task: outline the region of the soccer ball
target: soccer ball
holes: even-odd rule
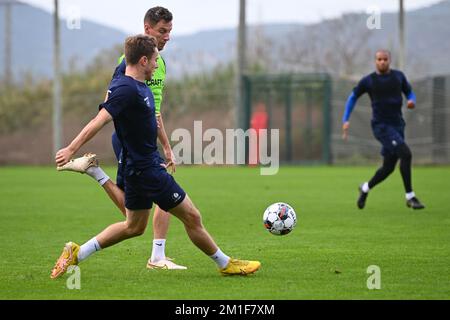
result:
[[[275,235],[284,235],[289,233],[293,230],[296,225],[297,221],[296,214],[293,208],[285,203],[279,202],[271,205],[266,209],[263,215],[263,222],[266,229],[271,233]]]

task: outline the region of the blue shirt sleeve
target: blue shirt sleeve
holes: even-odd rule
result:
[[[108,100],[103,103],[99,105],[99,110],[105,108],[108,112],[114,119],[118,117],[128,106],[132,105],[135,101],[136,95],[132,87],[127,85],[122,85],[117,87],[112,90],[108,90]]]
[[[408,101],[411,100],[415,103],[413,104],[416,104],[416,97],[413,91],[412,91],[407,95],[407,99]]]
[[[347,100],[345,107],[345,109],[342,121],[344,123],[348,121],[349,121],[350,115],[353,110],[355,105],[356,105],[357,98],[353,91],[352,91]]]
[[[405,73],[400,72],[401,81],[402,87],[402,91],[405,95],[408,100],[413,100],[414,103],[416,103],[416,97],[413,91],[412,92],[412,88],[405,75],[403,74]]]
[[[350,116],[356,104],[358,98],[363,94],[367,92],[368,84],[368,77],[364,77],[363,80],[362,78],[349,96],[346,102],[344,114],[342,119],[343,123],[349,121]]]

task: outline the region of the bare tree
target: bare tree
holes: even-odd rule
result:
[[[285,69],[294,69],[295,71],[318,72],[326,72],[343,77],[351,77],[362,72],[365,68],[367,64],[367,56],[370,55],[369,42],[373,32],[367,28],[365,20],[363,16],[356,14],[347,14],[338,19],[334,19],[326,20],[318,24],[302,27],[292,31],[287,36],[282,47],[280,47],[279,55],[285,64]]]
[[[325,23],[326,33],[326,37],[330,42],[327,53],[327,64],[335,74],[345,77],[350,77],[355,74],[360,74],[359,69],[367,64],[367,55],[370,51],[368,47],[369,40],[373,33],[366,25],[366,22],[363,16],[356,14],[345,14],[339,19],[330,20]]]

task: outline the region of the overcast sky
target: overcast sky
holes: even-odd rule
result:
[[[239,0],[162,0],[158,1],[138,0],[60,0],[60,15],[65,18],[71,12],[80,12],[81,18],[81,28],[83,19],[86,19],[119,29],[129,34],[141,32],[143,27],[143,16],[150,7],[160,5],[169,9],[174,14],[174,22],[173,35],[183,35],[211,29],[230,28],[237,26]],[[247,0],[247,20],[249,24],[262,23],[310,23],[317,22],[325,18],[336,17],[348,12],[364,12],[370,7],[377,6],[382,12],[392,12],[398,9],[398,0],[265,0]],[[406,10],[411,10],[440,2],[440,0],[404,0]],[[53,12],[53,0],[19,0]]]

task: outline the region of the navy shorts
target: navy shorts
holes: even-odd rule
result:
[[[396,125],[389,124],[377,122],[372,121],[372,127],[373,133],[375,137],[382,145],[381,156],[396,155],[396,147],[401,145],[405,143],[404,132],[405,126],[404,124]]]
[[[182,188],[177,183],[173,177],[162,167],[155,167],[153,166],[143,170],[138,170],[128,166],[124,169],[125,185],[125,207],[131,210],[137,210],[150,209],[155,202],[163,211],[168,211],[181,203],[184,199],[186,194]]]

